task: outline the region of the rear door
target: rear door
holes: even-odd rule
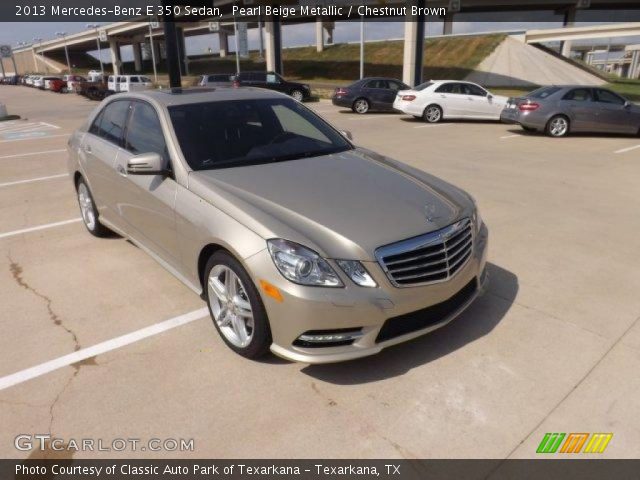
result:
[[[634,116],[631,108],[626,107],[626,100],[622,97],[608,90],[602,89],[594,89],[596,103],[599,113],[598,117],[600,126],[608,132],[617,133],[629,133],[634,134],[638,131],[638,127],[637,123],[633,121]]]
[[[165,137],[157,111],[151,104],[140,100],[131,101],[131,113],[128,120],[122,152],[118,157],[115,168],[118,179],[118,196],[116,207],[128,231],[132,232],[132,236],[150,248],[164,260],[176,268],[179,267],[175,215],[175,204],[177,185],[173,175],[130,175],[126,170],[128,162],[133,156],[148,153],[157,153],[164,159],[167,170],[172,172],[172,165],[166,145]]]
[[[594,101],[592,88],[576,88],[570,90],[563,96],[561,100],[560,110],[567,112],[571,120],[571,130],[575,132],[584,131],[601,130],[606,127],[600,124],[602,120],[600,110]]]
[[[96,206],[102,218],[121,228],[122,223],[115,207],[118,200],[118,189],[119,179],[115,169],[116,162],[120,153],[123,140],[125,127],[130,108],[130,102],[126,100],[116,100],[108,103],[95,119],[88,132],[84,137],[79,152],[82,165],[95,201]]]
[[[457,117],[465,117],[469,115],[470,106],[468,104],[467,95],[463,94],[461,84],[457,82],[447,82],[436,88],[435,93],[435,103],[438,103],[443,109],[444,116]]]

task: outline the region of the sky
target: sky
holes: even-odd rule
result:
[[[456,15],[453,30],[454,34],[496,31],[518,31],[541,28],[553,28],[562,26],[563,16],[548,10],[539,12],[508,12],[481,14],[473,14],[472,18],[462,13]],[[55,38],[55,32],[64,31],[70,34],[85,30],[85,24],[77,22],[54,22],[12,23],[0,22],[0,44],[10,44],[15,47],[20,42],[32,43],[34,37],[46,39]],[[365,22],[365,40],[373,40],[399,39],[403,37],[404,22]],[[286,22],[283,26],[283,43],[284,47],[311,45],[315,44],[315,28],[309,28],[309,24],[287,25]],[[628,20],[630,12],[618,11],[605,15],[601,12],[584,10],[578,13],[575,24],[582,25]],[[186,39],[187,55],[192,55],[206,53],[210,47],[216,53],[219,47],[217,35],[210,34]],[[334,42],[338,43],[359,41],[360,33],[360,22],[337,22],[334,34]],[[443,23],[439,21],[426,21],[426,36],[434,36],[442,34]],[[249,49],[258,49],[258,29],[250,29],[249,34]],[[122,51],[123,61],[131,60],[132,56],[131,48],[124,47]],[[612,43],[640,42],[638,38],[611,39]],[[232,35],[229,39],[229,48],[234,51],[234,39]],[[110,61],[108,52],[102,51],[104,61]],[[608,39],[600,39],[598,43],[606,43]],[[638,17],[638,11],[634,11],[633,16]],[[576,43],[590,43],[584,41]]]

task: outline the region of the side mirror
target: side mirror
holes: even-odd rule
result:
[[[488,100],[492,100],[494,98],[492,94],[491,93],[487,93],[487,98]]]
[[[156,153],[145,153],[132,157],[127,164],[127,173],[134,175],[163,175],[167,173],[167,171],[164,167],[164,162],[161,156]]]
[[[353,140],[353,136],[351,132],[350,131],[342,130],[341,129],[340,133],[349,140],[351,141]]]
[[[631,107],[631,102],[629,101],[625,101],[625,104],[624,102],[623,108],[628,109],[632,108]]]

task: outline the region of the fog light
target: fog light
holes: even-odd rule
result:
[[[349,345],[362,336],[361,328],[354,329],[346,329],[332,330],[308,331],[298,337],[294,343],[294,345],[304,347],[325,347]]]

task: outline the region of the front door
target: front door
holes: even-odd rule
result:
[[[599,111],[599,122],[605,131],[615,133],[636,133],[638,130],[638,125],[632,121],[634,116],[632,110],[626,106],[626,100],[614,93],[603,89],[596,89],[596,104]]]
[[[128,162],[133,156],[148,153],[156,153],[162,156],[166,163],[167,169],[171,171],[171,161],[166,147],[165,138],[156,109],[144,101],[133,101],[122,152],[118,157],[115,168],[119,179],[117,209],[128,230],[132,232],[131,236],[149,247],[163,259],[175,267],[179,266],[176,231],[175,212],[175,204],[177,184],[172,175],[142,175],[128,174],[126,170]]]

